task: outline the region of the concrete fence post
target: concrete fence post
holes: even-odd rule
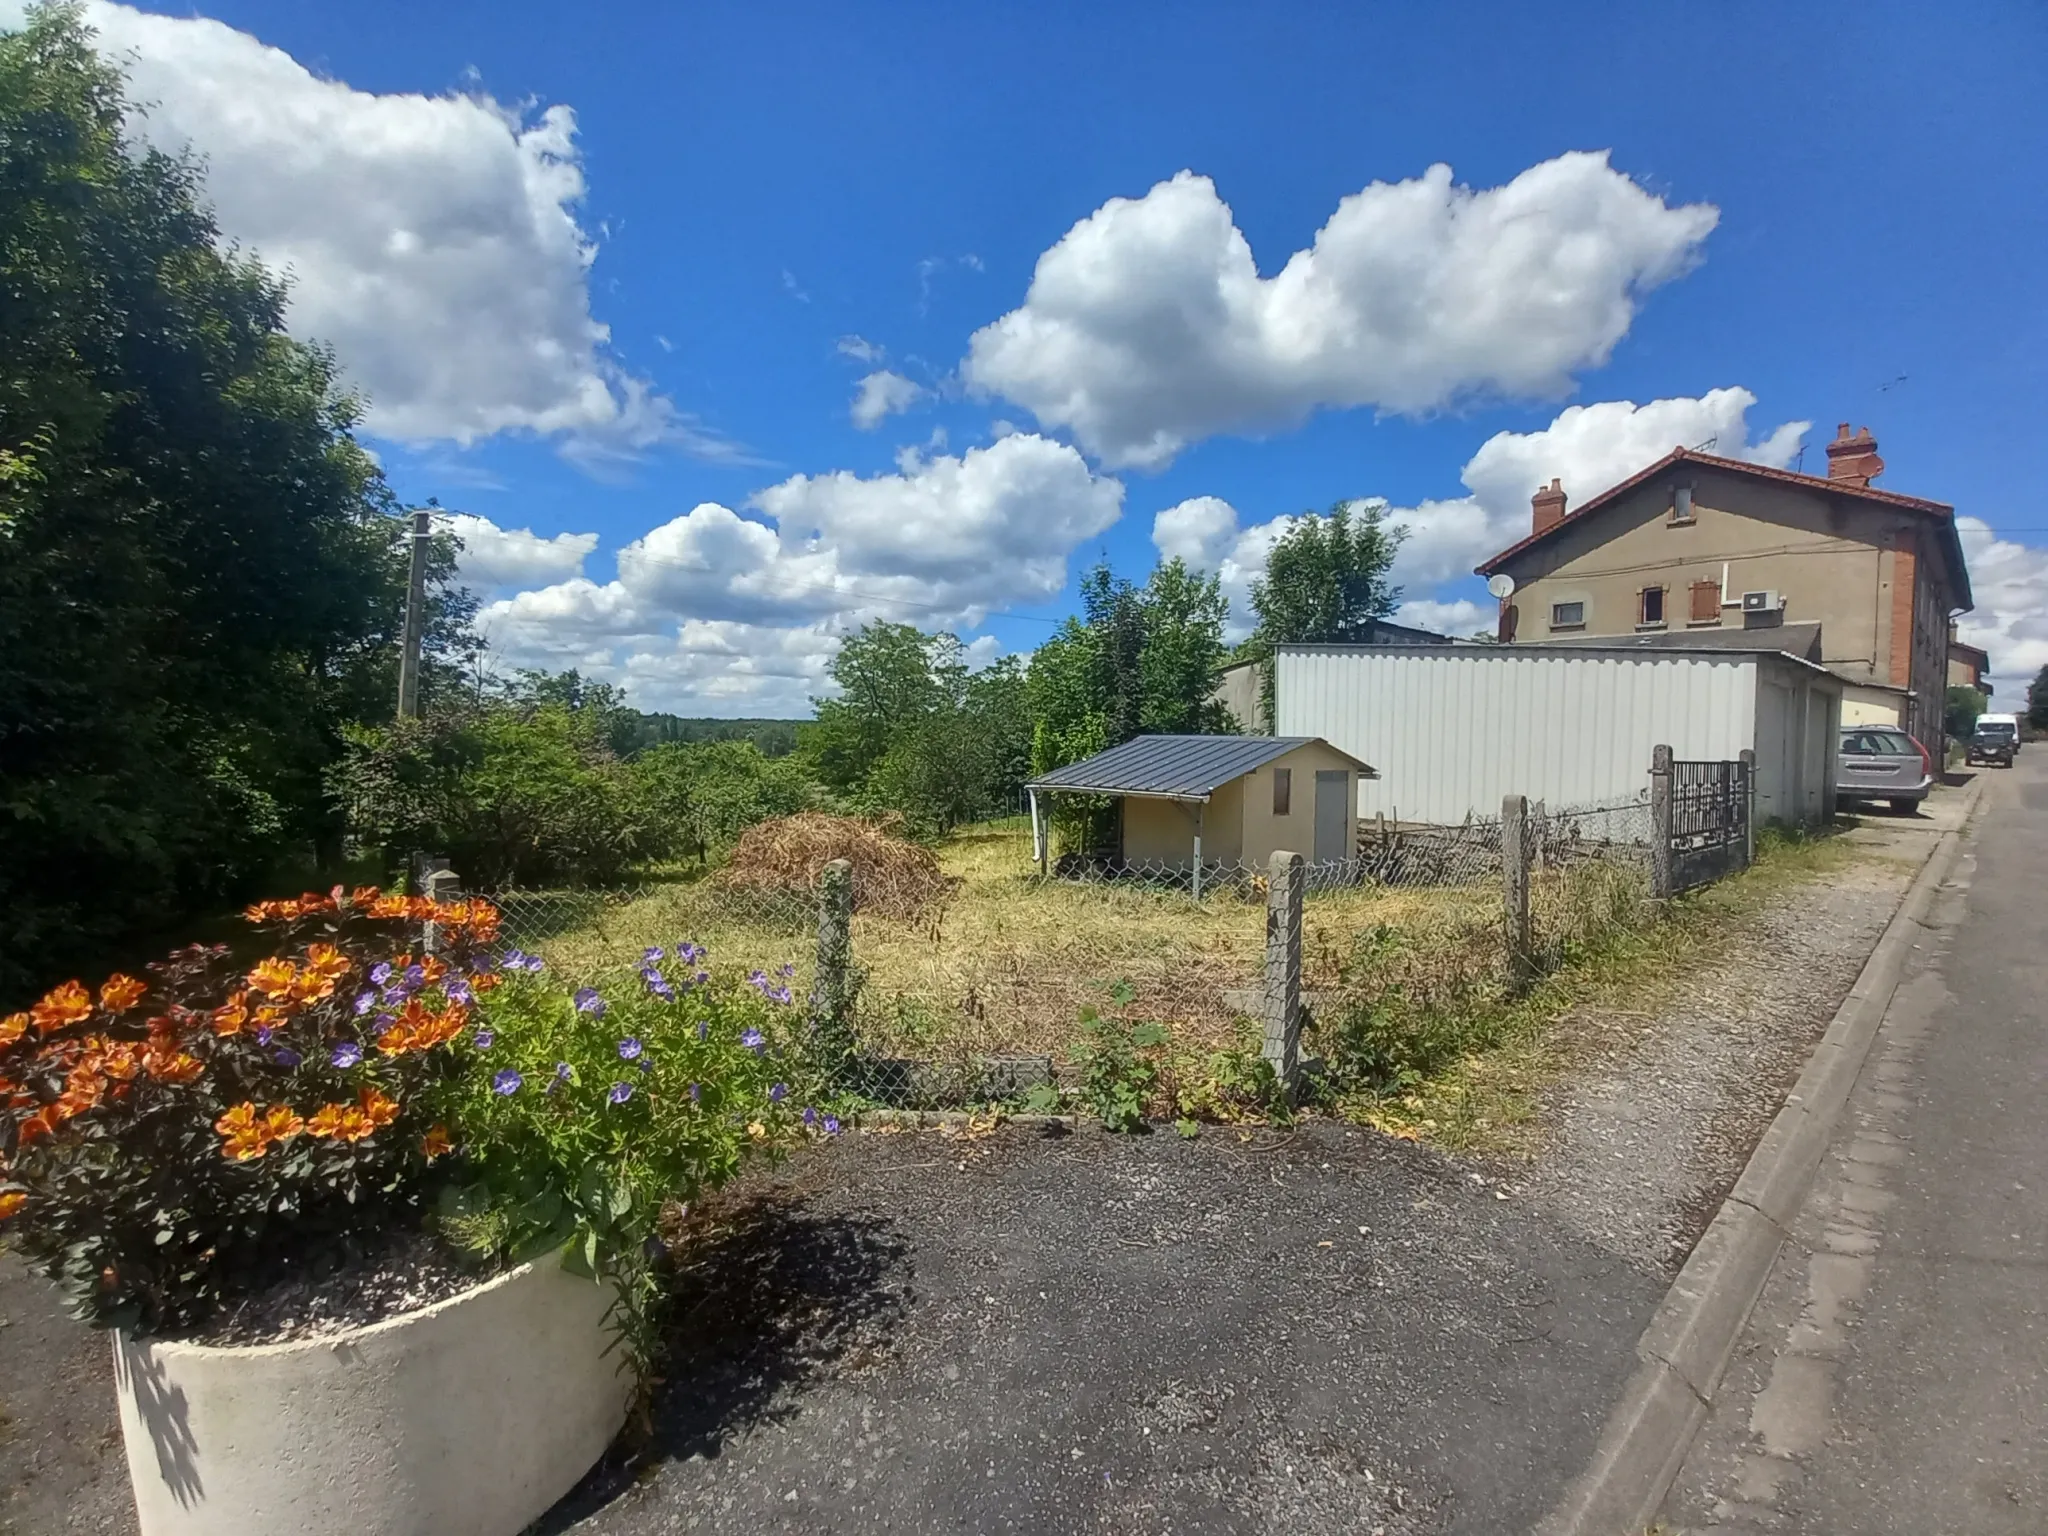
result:
[[[1743,819],[1744,849],[1744,869],[1753,864],[1755,835],[1754,814],[1756,798],[1755,774],[1756,770],[1756,755],[1753,749],[1745,748],[1738,753],[1742,767],[1742,797],[1741,812]]]
[[[1285,1091],[1292,1097],[1297,1084],[1300,1061],[1303,908],[1306,888],[1304,862],[1298,853],[1280,851],[1271,855],[1267,897],[1262,1056],[1270,1063]]]
[[[443,862],[424,871],[420,882],[422,895],[438,904],[448,904],[461,899],[463,894],[458,875]],[[439,925],[431,921],[422,922],[421,940],[423,953],[434,954],[440,950]]]
[[[847,859],[834,859],[824,865],[818,881],[819,909],[814,981],[810,1001],[811,1026],[820,1064],[832,1080],[840,1079],[850,1065],[854,1050],[853,1011],[857,983],[853,971],[851,924],[853,905],[852,868]]]
[[[1504,940],[1511,979],[1518,985],[1526,982],[1534,969],[1531,939],[1529,806],[1526,796],[1511,794],[1503,798],[1501,816],[1501,838],[1504,898]]]
[[[1659,900],[1673,895],[1673,861],[1672,838],[1673,816],[1673,753],[1669,745],[1654,746],[1650,777],[1652,895]]]

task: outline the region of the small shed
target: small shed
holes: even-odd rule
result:
[[[1139,737],[1082,761],[1049,772],[1029,783],[1034,855],[1043,869],[1049,855],[1040,797],[1056,793],[1104,795],[1120,801],[1118,862],[1124,865],[1187,872],[1222,865],[1263,863],[1276,850],[1298,851],[1316,863],[1336,863],[1353,857],[1356,845],[1357,784],[1376,775],[1371,766],[1315,737],[1156,735]]]

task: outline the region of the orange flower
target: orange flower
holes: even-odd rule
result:
[[[401,918],[407,915],[408,907],[406,898],[398,895],[385,895],[374,898],[369,905],[369,915],[375,918],[384,919]]]
[[[239,1033],[248,1022],[249,1014],[246,991],[236,991],[227,1002],[212,1011],[210,1017],[214,1031],[221,1035],[233,1035]]]
[[[250,1022],[259,1029],[278,1027],[287,1021],[293,1006],[289,1000],[285,1004],[279,1005],[266,1004],[258,1007],[250,1014]]]
[[[502,982],[502,976],[494,971],[477,974],[471,981],[472,990],[478,993],[483,993],[497,988]]]
[[[18,1124],[17,1148],[26,1147],[39,1136],[51,1135],[64,1118],[55,1105],[47,1105],[35,1114],[27,1117]]]
[[[259,963],[249,975],[249,986],[274,999],[289,996],[297,974],[290,961],[280,957],[270,957]]]
[[[294,1138],[306,1129],[305,1121],[287,1106],[279,1105],[270,1108],[264,1116],[263,1127],[268,1139],[275,1141],[285,1141]]]
[[[421,961],[424,983],[429,986],[438,985],[447,973],[447,964],[434,955],[427,955]]]
[[[31,1016],[40,1034],[47,1035],[62,1027],[79,1022],[90,1016],[92,1009],[92,995],[75,979],[51,991],[32,1007]]]
[[[298,975],[286,1002],[292,1006],[303,1006],[323,1000],[333,994],[336,984],[333,978],[319,976],[309,970]]]
[[[215,1122],[214,1127],[218,1135],[229,1136],[250,1133],[256,1131],[259,1121],[258,1113],[253,1102],[246,1101],[223,1113]]]
[[[107,1046],[101,1063],[102,1069],[109,1078],[124,1082],[134,1078],[141,1066],[141,1056],[134,1044],[118,1042]]]
[[[306,972],[330,981],[337,980],[351,969],[351,963],[334,945],[326,943],[314,943],[307,949],[304,966]]]
[[[259,1159],[268,1152],[269,1143],[259,1131],[229,1137],[223,1142],[222,1155],[236,1161],[245,1162]]]
[[[376,1128],[367,1115],[359,1108],[347,1104],[334,1103],[323,1106],[306,1125],[308,1134],[324,1139],[336,1139],[352,1143],[367,1138]]]
[[[0,1193],[0,1221],[5,1221],[21,1210],[27,1201],[27,1196],[19,1192]]]
[[[251,905],[245,909],[244,917],[250,924],[260,924],[280,920],[284,915],[282,909],[284,904],[274,901],[263,901]]]
[[[397,1118],[399,1107],[396,1102],[373,1087],[365,1087],[360,1094],[359,1103],[362,1112],[374,1128],[380,1129],[390,1124]]]
[[[436,1124],[426,1132],[421,1141],[421,1151],[430,1162],[452,1151],[452,1142],[445,1126]]]
[[[103,984],[100,993],[100,1006],[112,1013],[122,1013],[135,1006],[147,991],[147,984],[139,979],[117,972]]]
[[[18,1042],[24,1037],[31,1017],[24,1011],[0,1018],[0,1050],[4,1050]]]
[[[348,904],[356,908],[368,908],[379,900],[381,891],[375,886],[360,886],[349,893]]]
[[[189,1084],[204,1072],[204,1063],[197,1057],[181,1051],[173,1051],[150,1056],[145,1064],[151,1076],[159,1081],[179,1085]]]

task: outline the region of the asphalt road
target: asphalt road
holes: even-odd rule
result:
[[[1814,1189],[1766,1286],[1707,1428],[1696,1443],[1665,1509],[1665,1529],[1690,1532],[1941,1533],[2004,1536],[2048,1532],[2048,1026],[2048,746],[2033,746],[2012,770],[1993,773],[1962,864],[1934,907]]]

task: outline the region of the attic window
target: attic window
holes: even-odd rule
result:
[[[1675,523],[1689,523],[1694,521],[1693,488],[1689,485],[1674,486],[1671,510],[1671,521]]]

